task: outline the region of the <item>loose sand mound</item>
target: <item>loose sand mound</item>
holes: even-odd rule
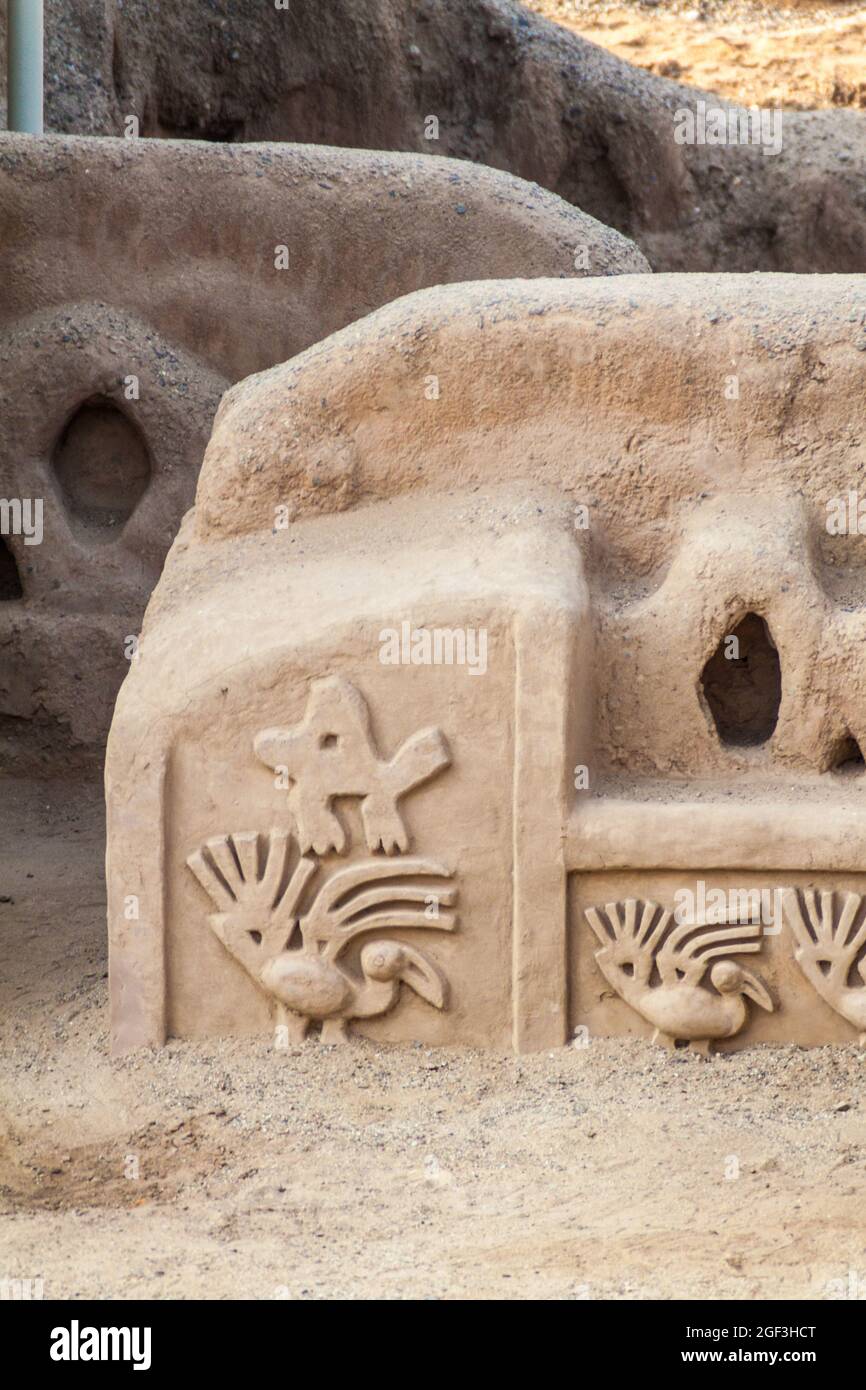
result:
[[[754,0],[622,0],[527,0],[527,7],[645,70],[714,92],[732,102],[804,110],[820,108],[866,107],[866,78],[862,67],[866,44],[866,11],[861,4],[840,2],[816,5],[813,0],[777,6]]]

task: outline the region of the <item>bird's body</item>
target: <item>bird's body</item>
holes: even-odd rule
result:
[[[701,987],[679,983],[671,986],[662,985],[635,990],[622,987],[618,991],[627,1002],[663,1035],[675,1039],[704,1040],[729,1038],[739,1032],[745,1022],[747,1010],[741,994],[720,995]]]
[[[861,1033],[861,1041],[866,1042],[866,988],[847,988],[840,990],[834,1005],[838,1012]]]
[[[261,980],[266,989],[283,1005],[291,1011],[303,1013],[312,1019],[320,1020],[340,1014],[350,1002],[354,992],[350,981],[340,968],[299,951],[286,951],[271,959],[261,971]]]
[[[419,995],[440,1009],[445,1003],[444,981],[434,966],[415,949],[399,941],[372,942],[362,950],[360,957],[361,977],[351,976],[339,965],[303,951],[284,951],[267,963],[261,971],[261,980],[269,992],[288,1010],[311,1021],[373,1017],[387,1012],[395,1003],[402,981],[410,984]]]

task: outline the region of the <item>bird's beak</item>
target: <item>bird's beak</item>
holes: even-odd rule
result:
[[[774,1004],[766,988],[760,980],[748,971],[743,970],[743,977],[741,992],[768,1012],[774,1012]]]
[[[445,978],[435,965],[412,947],[401,942],[405,961],[398,978],[410,987],[423,999],[438,1009],[444,1008],[447,1001],[447,983]]]

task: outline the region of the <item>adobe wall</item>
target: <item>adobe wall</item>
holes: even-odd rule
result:
[[[119,695],[107,756],[110,921],[114,1044],[121,1049],[178,1035],[273,1031],[277,1047],[320,1026],[326,1042],[357,1032],[380,1040],[542,1048],[588,1034],[632,1034],[709,1050],[757,1042],[842,1042],[866,1034],[866,813],[861,803],[866,713],[864,542],[857,496],[866,461],[857,410],[866,340],[856,277],[624,276],[605,280],[478,283],[409,295],[288,362],[239,384],[222,400],[190,513],[147,610],[140,653]]]
[[[212,0],[205,9],[178,1],[48,0],[47,128],[62,132],[121,135],[127,115],[137,115],[142,134],[230,141],[285,140],[370,148],[435,152],[502,168],[538,183],[636,240],[656,270],[856,271],[866,269],[866,139],[858,111],[784,112],[782,152],[772,155],[755,146],[679,145],[674,141],[674,112],[703,102],[725,108],[713,95],[643,71],[507,0],[329,0],[292,0],[287,11],[255,0]],[[425,121],[432,113],[440,123],[436,144],[425,138]]]
[[[133,650],[142,611],[184,513],[193,500],[196,477],[220,395],[234,380],[291,356],[389,300],[422,286],[480,276],[572,276],[648,268],[631,243],[549,194],[504,174],[436,158],[273,145],[219,146],[202,143],[3,135],[0,139],[0,225],[5,271],[0,288],[0,498],[44,500],[43,541],[30,545],[23,534],[8,534],[0,562],[0,764],[11,768],[97,765],[115,695]]]

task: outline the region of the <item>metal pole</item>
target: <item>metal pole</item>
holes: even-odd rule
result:
[[[8,0],[7,65],[7,81],[8,125],[10,130],[38,134],[43,134],[43,0]]]

